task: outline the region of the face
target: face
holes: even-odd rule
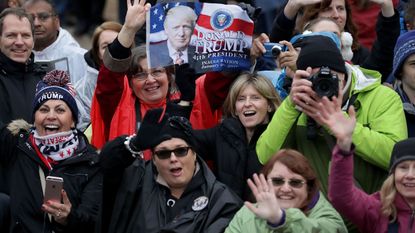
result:
[[[101,60],[103,59],[103,55],[105,50],[110,43],[112,43],[117,36],[118,34],[118,32],[110,30],[105,30],[101,32],[101,33],[98,40],[99,48],[99,59]]]
[[[247,129],[255,129],[256,126],[263,123],[267,123],[269,121],[268,110],[271,110],[267,100],[250,84],[241,90],[237,98],[235,105],[236,114],[244,127]]]
[[[336,34],[340,39],[341,35],[341,32],[338,25],[332,21],[322,20],[314,25],[311,29],[314,32],[324,32],[322,31],[332,32]]]
[[[306,204],[306,200],[308,195],[307,190],[307,186],[305,178],[300,175],[293,172],[286,166],[280,162],[276,162],[273,167],[273,168],[267,177],[268,179],[277,178],[283,178],[286,182],[280,186],[274,185],[274,191],[278,200],[280,204],[280,207],[285,209],[290,208],[303,208]],[[304,181],[304,184],[299,188],[295,188],[290,186],[287,180],[293,180],[298,181],[296,180]]]
[[[405,199],[412,207],[415,206],[415,161],[413,160],[409,160],[401,162],[396,166],[394,173],[394,176],[395,186],[397,190]]]
[[[60,27],[60,23],[59,18],[55,15],[53,13],[51,5],[50,5],[44,1],[34,2],[36,3],[26,4],[24,7],[26,12],[32,15],[34,20],[35,30],[35,50],[39,52],[51,44],[57,39],[59,27]]]
[[[402,81],[403,89],[404,89],[406,93],[414,93],[415,91],[415,54],[413,54],[406,59],[402,67]]]
[[[48,100],[40,106],[40,107],[35,113],[35,120],[34,124],[37,131],[40,136],[44,136],[61,132],[65,132],[70,130],[75,127],[75,124],[72,115],[72,113],[69,107],[64,101],[60,100]]]
[[[178,157],[175,153],[171,153],[170,157],[168,158],[161,159],[157,156],[157,152],[169,150],[173,150],[179,148],[188,147],[189,145],[183,140],[179,138],[172,138],[161,143],[154,148],[154,152],[153,161],[156,167],[158,172],[162,178],[166,181],[170,188],[184,190],[192,178],[195,170],[196,154],[192,149],[189,149],[186,155],[182,157]]]
[[[336,21],[342,31],[343,31],[346,23],[347,17],[346,9],[345,4],[345,0],[332,0],[332,2],[329,7],[328,7],[322,11],[317,15],[320,17],[331,18]]]
[[[169,83],[167,74],[165,70],[163,70],[163,73],[157,72],[157,77],[151,74],[148,75],[146,79],[142,80],[133,77],[131,81],[133,91],[138,98],[146,103],[153,104],[158,103],[163,100],[167,96]],[[148,70],[147,59],[143,59],[139,61],[139,66],[142,68],[143,72],[148,72],[153,73]],[[159,70],[158,68],[154,70]]]
[[[170,18],[170,20],[165,25],[165,32],[168,38],[169,43],[170,42],[174,49],[182,51],[183,50],[187,47],[190,41],[191,35],[193,31],[192,22],[191,20],[186,20],[178,18],[179,19],[174,19]]]
[[[8,15],[4,18],[3,31],[0,40],[0,51],[12,60],[16,62],[23,63],[27,61],[31,54],[34,42],[33,39],[30,21],[26,18],[19,19],[16,15]]]

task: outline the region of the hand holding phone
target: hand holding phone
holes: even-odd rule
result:
[[[47,176],[46,178],[46,182],[44,198],[44,202],[51,201],[59,202],[60,203],[62,199],[61,193],[63,188],[63,178],[54,176]]]

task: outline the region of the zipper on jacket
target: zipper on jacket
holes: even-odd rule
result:
[[[415,215],[415,209],[413,209],[412,212],[409,223],[408,230],[407,232],[410,233],[414,232],[412,231],[413,223]]]

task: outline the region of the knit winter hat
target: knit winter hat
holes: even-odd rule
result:
[[[409,138],[398,142],[394,145],[394,147],[392,153],[391,160],[390,158],[389,172],[392,173],[398,164],[403,161],[408,160],[415,160],[415,138]]]
[[[339,49],[333,41],[333,40],[326,36],[318,35],[312,36],[304,37],[301,42],[299,46],[301,49],[296,63],[298,69],[304,70],[308,67],[316,68],[326,66],[333,70],[346,74],[347,73],[344,60]]]
[[[75,91],[72,85],[69,81],[69,76],[66,71],[58,70],[54,70],[47,73],[40,82],[36,85],[36,92],[33,105],[33,117],[35,113],[43,103],[49,100],[62,100],[68,105],[71,110],[76,125],[78,121],[78,109],[75,98]]]
[[[406,59],[411,55],[415,53],[415,31],[413,30],[405,33],[400,36],[399,37],[396,43],[394,50],[393,69],[392,73],[394,77],[400,79],[400,75],[399,74],[401,71],[402,66]]]

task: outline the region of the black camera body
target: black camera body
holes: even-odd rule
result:
[[[281,44],[277,43],[272,43],[268,42],[264,43],[264,46],[266,50],[264,57],[277,58],[281,52],[286,50],[285,46]]]
[[[330,69],[330,68],[324,66],[320,68],[320,71],[309,77],[308,80],[312,82],[312,89],[321,97],[325,96],[331,99],[331,97],[336,96],[338,95],[339,87],[339,80],[337,74],[332,73]]]

